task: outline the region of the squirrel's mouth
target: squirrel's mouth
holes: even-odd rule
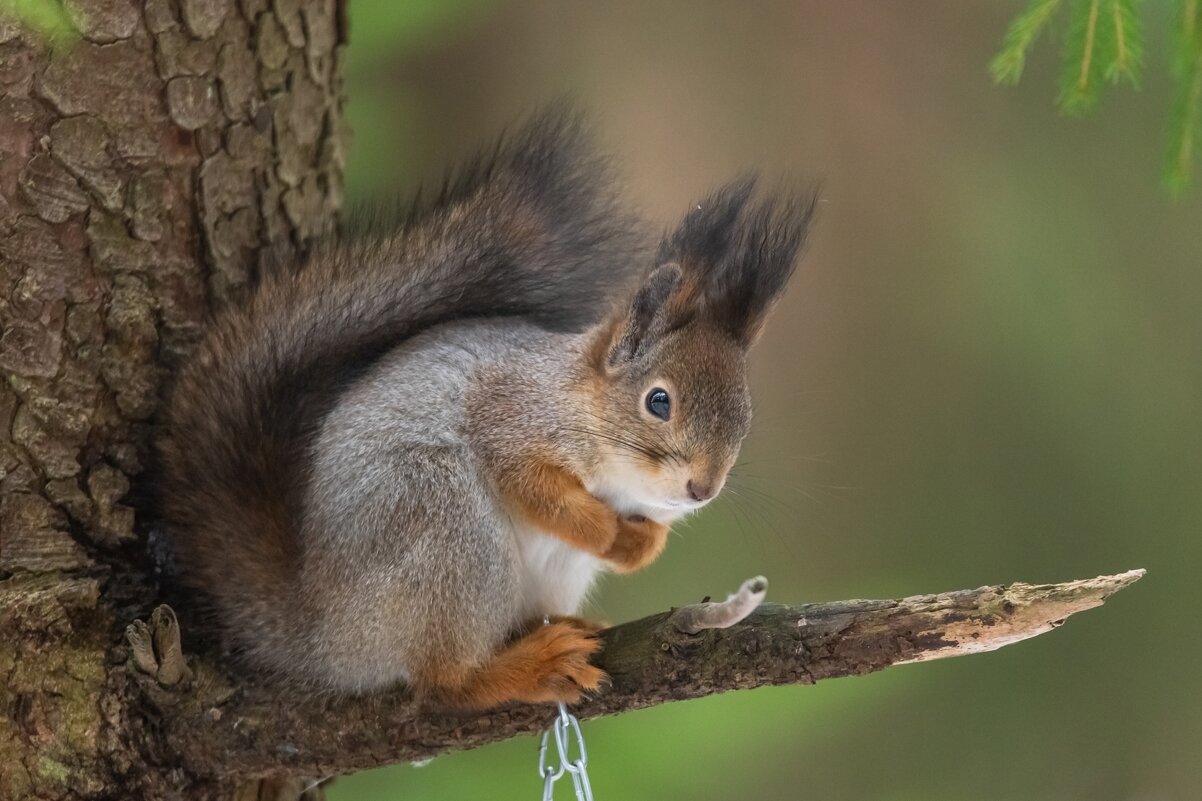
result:
[[[667,499],[654,504],[662,508],[676,510],[687,510],[698,509],[706,505],[713,497],[697,501],[690,499]]]

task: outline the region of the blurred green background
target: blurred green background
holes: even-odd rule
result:
[[[570,92],[591,110],[608,148],[620,157],[633,201],[667,224],[708,188],[748,166],[824,179],[824,211],[810,251],[754,357],[757,424],[729,492],[678,533],[661,561],[640,575],[605,580],[593,612],[620,621],[732,589],[751,574],[766,573],[775,601],[901,596],[1017,580],[1043,582],[1147,567],[1147,579],[1052,634],[987,655],[900,668],[811,687],[765,689],[661,707],[585,724],[597,799],[822,799],[826,801],[1171,801],[1202,798],[1202,402],[1202,197],[1172,203],[1157,186],[1170,89],[1163,63],[1168,15],[1151,15],[1144,89],[1112,93],[1096,117],[1066,120],[1053,109],[1057,48],[1038,48],[1018,89],[991,86],[987,67],[1019,2],[800,2],[353,0],[347,71],[348,114],[356,133],[347,178],[348,196],[411,190],[547,98]],[[330,787],[334,801],[523,799],[537,797],[536,739],[524,738],[475,751],[341,778]]]

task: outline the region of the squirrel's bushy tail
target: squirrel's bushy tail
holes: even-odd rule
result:
[[[452,319],[489,315],[523,315],[549,327],[580,328],[599,317],[644,264],[640,226],[619,209],[605,166],[592,151],[577,115],[561,106],[541,113],[515,136],[473,162],[433,200],[398,221],[379,220],[339,241],[320,246],[300,267],[269,270],[243,303],[222,313],[179,376],[167,407],[159,442],[162,472],[159,496],[178,573],[185,583],[205,591],[227,621],[252,622],[272,612],[259,606],[269,587],[285,592],[296,563],[309,441],[342,390],[386,351],[424,329]]]

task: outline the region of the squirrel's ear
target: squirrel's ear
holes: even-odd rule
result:
[[[711,314],[717,323],[724,328],[744,347],[750,347],[760,335],[769,312],[783,293],[803,249],[814,218],[818,200],[817,187],[799,187],[790,191],[780,191],[767,197],[744,213],[736,245],[715,272]]]
[[[688,312],[727,333],[743,348],[749,348],[759,336],[769,312],[783,292],[803,248],[815,213],[818,189],[799,186],[761,194],[759,200],[753,200],[754,178],[748,177],[730,183],[696,205],[661,247],[661,254],[675,253],[684,267],[683,289],[672,301],[669,317],[677,318]]]
[[[668,328],[667,304],[681,281],[681,268],[673,262],[658,267],[649,274],[635,295],[624,315],[618,317],[609,329],[608,350],[605,356],[605,366],[616,367],[634,360],[643,354]]]

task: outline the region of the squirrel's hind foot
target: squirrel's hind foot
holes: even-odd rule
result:
[[[428,671],[421,685],[440,701],[459,708],[482,709],[513,702],[538,703],[577,703],[586,692],[599,690],[607,677],[605,673],[589,663],[589,658],[601,648],[591,624],[583,626],[567,618],[538,627],[503,648],[483,667],[465,672],[442,670]]]

